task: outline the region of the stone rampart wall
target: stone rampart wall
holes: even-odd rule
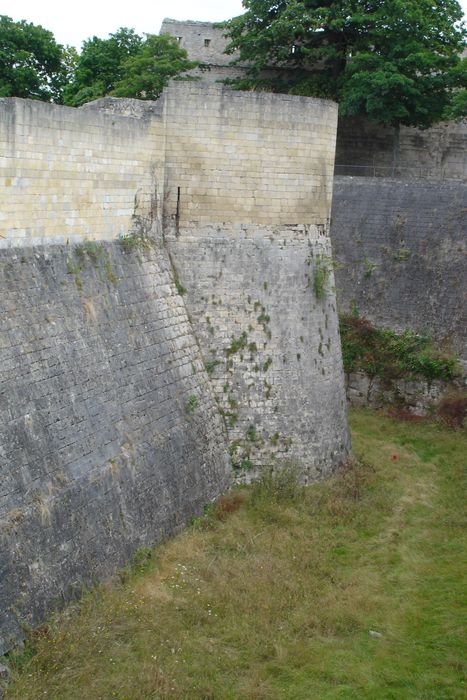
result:
[[[331,202],[337,109],[335,104],[328,101],[293,96],[237,92],[218,86],[172,83],[166,94],[166,177],[165,212],[174,222],[179,201],[178,223],[182,227],[190,222],[207,223],[213,222],[273,224],[327,224]]]
[[[169,261],[162,247],[125,253],[117,242],[92,248],[92,257],[68,246],[22,248],[0,251],[0,542],[0,653],[11,645],[11,639],[22,635],[21,623],[34,624],[92,582],[104,579],[129,560],[139,546],[149,546],[180,528],[228,485],[230,474],[224,428],[182,299],[176,290]]]
[[[181,83],[172,85],[157,103],[106,99],[77,110],[16,99],[0,100],[0,132],[4,149],[0,162],[0,486],[0,654],[21,634],[21,623],[35,624],[83,585],[110,575],[142,545],[152,544],[184,524],[228,484],[232,474],[227,447],[235,464],[245,469],[286,456],[300,463],[305,478],[318,478],[346,459],[349,447],[342,366],[331,272],[319,298],[313,293],[315,274],[330,260],[329,223],[337,107],[329,102],[296,97],[232,93],[225,88]]]
[[[185,299],[212,382],[218,403],[225,417],[229,435],[233,465],[242,473],[284,459],[299,466],[304,477],[310,481],[327,474],[347,458],[349,447],[343,374],[332,274],[321,299],[316,298],[313,280],[320,262],[332,260],[327,231],[311,225],[272,227],[251,225],[234,228],[213,223],[200,228],[188,227],[169,240],[169,247],[183,285],[187,291]]]
[[[349,447],[341,356],[331,271],[322,298],[316,298],[313,284],[319,268],[330,265],[329,216],[332,193],[333,158],[337,113],[336,106],[328,101],[266,94],[225,92],[225,88],[193,86],[191,98],[185,103],[176,96],[181,86],[168,90],[167,172],[169,184],[165,199],[165,236],[182,285],[186,288],[185,300],[227,425],[234,465],[252,468],[284,457],[298,463],[307,479],[318,478],[346,459]]]
[[[405,181],[391,179],[342,177],[335,178],[331,236],[337,265],[336,280],[338,301],[342,309],[348,311],[353,308],[377,324],[398,330],[409,329],[432,336],[443,347],[457,353],[467,362],[467,295],[465,281],[467,277],[467,191],[464,183],[452,181]]]
[[[163,159],[163,125],[157,109],[153,109],[151,119],[107,114],[98,110],[66,108],[36,101],[7,98],[0,100],[0,247],[56,242],[71,243],[84,239],[111,240],[130,230],[133,217],[150,219],[157,206],[158,170]]]
[[[361,118],[339,118],[336,152],[336,175],[366,176],[370,177],[374,174],[379,177],[398,176],[411,179],[425,178],[467,180],[467,122],[449,123],[442,123],[426,130],[405,127],[401,127],[397,155],[395,160],[395,132],[393,127],[375,124]]]

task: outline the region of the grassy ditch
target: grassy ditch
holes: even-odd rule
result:
[[[5,697],[9,700],[78,699],[270,700],[338,699],[353,700],[453,700],[465,697],[465,640],[461,622],[466,549],[462,536],[465,523],[465,476],[466,435],[428,423],[404,423],[365,410],[351,411],[354,449],[359,459],[329,481],[305,488],[298,487],[292,470],[221,498],[211,511],[181,535],[152,552],[141,552],[133,567],[112,584],[99,587],[55,621],[38,629],[22,654],[12,655],[13,682]]]

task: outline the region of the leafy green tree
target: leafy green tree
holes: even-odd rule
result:
[[[444,117],[449,120],[459,120],[467,118],[467,89],[463,89],[455,93],[451,101],[446,110]]]
[[[123,64],[128,58],[137,54],[141,47],[143,40],[133,29],[120,28],[107,39],[101,39],[95,36],[84,42],[81,53],[77,59],[73,78],[64,91],[64,97],[65,103],[71,106],[78,106],[108,94],[113,90],[116,84],[123,76]]]
[[[456,69],[456,71],[460,77],[458,83],[461,87],[453,92],[452,98],[446,109],[444,116],[445,119],[454,120],[459,120],[467,118],[467,87],[465,87],[465,76],[467,73],[467,57],[464,57],[462,61]]]
[[[161,36],[148,34],[138,53],[125,61],[122,67],[123,77],[116,85],[112,95],[120,97],[130,97],[142,99],[157,99],[168,82],[170,78],[180,78],[181,74],[196,67],[197,63],[188,60],[187,52],[180,47],[175,37],[166,34]],[[190,79],[185,76],[183,79]]]
[[[467,77],[459,56],[464,46],[466,33],[462,20],[462,9],[456,0],[243,0],[246,13],[225,23],[226,33],[230,39],[228,52],[240,51],[240,62],[251,64],[247,78],[236,82],[239,88],[268,89],[296,94],[330,97],[339,101],[342,115],[363,115],[376,122],[390,124],[397,128],[401,125],[428,127],[444,116],[453,96],[463,94],[455,91],[467,87]],[[261,71],[272,66],[280,69],[275,77],[264,79]]]
[[[63,59],[65,50],[60,44],[56,43],[54,36],[51,32],[38,25],[34,25],[23,20],[16,22],[9,17],[0,14],[0,97],[18,97],[60,102],[62,98],[62,91],[67,78],[67,70]]]

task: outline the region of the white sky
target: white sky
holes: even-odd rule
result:
[[[72,45],[80,49],[82,41],[94,35],[104,38],[121,27],[133,28],[139,33],[158,33],[163,18],[168,17],[181,20],[190,20],[219,21],[241,14],[243,10],[241,0],[202,0],[198,2],[187,0],[114,0],[107,2],[96,0],[76,0],[72,2],[65,0],[1,0],[0,13],[11,17],[16,21],[24,19],[35,24],[40,24],[54,33],[56,39],[59,43]],[[467,0],[460,0],[461,5],[467,15]]]
[[[113,0],[109,2],[94,0],[0,0],[0,14],[7,15],[16,21],[24,19],[35,24],[39,24],[54,33],[56,39],[59,43],[72,45],[79,49],[84,40],[94,35],[104,38],[121,27],[134,28],[139,34],[148,33],[158,33],[163,19],[167,17],[181,20],[220,21],[240,14],[244,11],[241,0],[202,0],[198,2],[187,0]]]

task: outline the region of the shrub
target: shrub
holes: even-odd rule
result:
[[[136,250],[140,250],[150,248],[153,243],[152,239],[144,232],[140,231],[137,231],[129,233],[120,236],[119,241],[120,244],[125,253],[130,253]]]
[[[401,378],[435,380],[452,380],[458,372],[458,365],[455,357],[443,354],[434,347],[429,337],[418,335],[409,330],[399,334],[391,330],[375,327],[368,319],[354,315],[340,315],[340,326],[344,368],[345,372],[362,371],[370,377],[377,377],[388,383]]]

